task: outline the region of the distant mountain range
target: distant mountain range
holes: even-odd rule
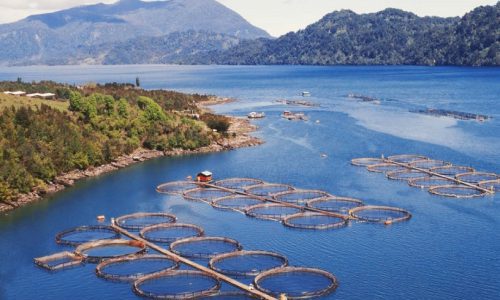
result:
[[[461,18],[418,17],[414,14],[395,9],[387,9],[377,13],[359,14],[346,10],[330,13],[317,22],[300,31],[289,33],[276,39],[249,23],[233,11],[213,0],[175,0],[151,2],[143,2],[139,0],[123,0],[115,4],[83,6],[48,14],[32,16],[16,23],[0,25],[0,64],[118,64],[161,63],[192,64],[296,64],[329,65],[343,64],[362,65],[372,64],[379,65],[451,65],[500,66],[500,2],[493,6],[478,7]]]

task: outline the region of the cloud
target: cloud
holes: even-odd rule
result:
[[[9,9],[20,10],[27,9],[34,10],[32,9],[43,10],[57,10],[77,6],[90,4],[101,3],[112,3],[117,1],[115,0],[94,0],[96,1],[88,0],[9,0],[0,2],[0,7]]]

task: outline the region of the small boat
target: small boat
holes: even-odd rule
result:
[[[307,91],[304,91],[301,93],[303,97],[307,97],[311,96],[311,93]]]
[[[263,118],[265,117],[265,113],[263,112],[251,112],[246,116],[251,119]]]

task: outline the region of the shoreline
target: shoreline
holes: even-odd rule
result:
[[[258,127],[254,125],[246,118],[240,117],[226,116],[231,120],[231,124],[228,130],[227,135],[207,146],[192,150],[178,149],[163,151],[138,148],[130,154],[122,155],[117,158],[112,162],[95,167],[90,167],[84,170],[74,170],[59,175],[43,189],[35,189],[29,193],[19,194],[15,202],[11,202],[11,205],[0,201],[0,215],[35,202],[42,200],[47,196],[52,195],[74,185],[78,181],[85,178],[95,177],[139,163],[148,160],[161,157],[169,157],[185,155],[217,152],[228,151],[240,148],[257,146],[263,144],[263,140],[251,135],[251,133],[256,131]],[[212,100],[198,104],[202,110],[204,108],[211,110],[205,106],[223,104],[236,101],[234,99],[214,97]]]

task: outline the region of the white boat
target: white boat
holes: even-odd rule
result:
[[[311,93],[307,91],[304,91],[301,93],[303,97],[306,97],[311,96]]]
[[[252,119],[259,118],[263,118],[265,117],[265,113],[263,112],[257,113],[259,112],[250,112],[247,116],[247,117]]]

